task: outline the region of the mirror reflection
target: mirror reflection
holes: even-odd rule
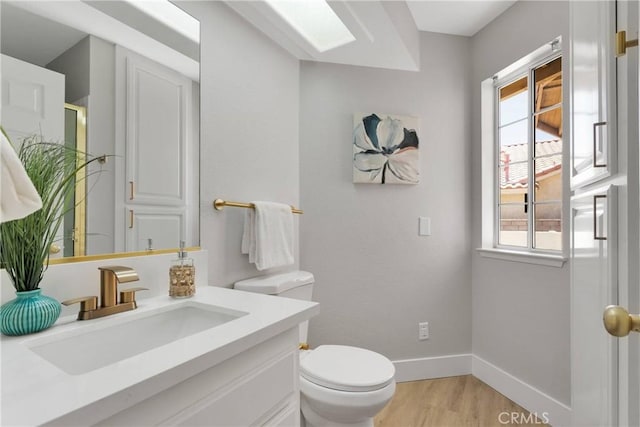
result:
[[[1,123],[15,144],[28,135],[39,134],[44,140],[64,143],[95,156],[105,155],[104,159],[77,176],[75,200],[70,204],[56,244],[51,249],[51,258],[174,248],[183,240],[188,247],[199,245],[199,28],[199,22],[168,1],[4,1],[0,3],[1,29],[2,112]]]

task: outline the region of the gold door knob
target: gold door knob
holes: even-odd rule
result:
[[[628,335],[631,331],[640,332],[640,315],[630,315],[627,310],[619,306],[611,305],[606,307],[603,316],[603,320],[605,328],[611,335],[618,337],[623,337]]]
[[[50,245],[49,252],[51,254],[56,254],[60,252],[61,251],[61,247],[58,245],[54,243]]]

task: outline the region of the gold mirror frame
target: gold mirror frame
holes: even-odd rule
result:
[[[49,265],[55,265],[80,262],[121,258],[127,258],[131,257],[155,255],[174,253],[178,253],[181,249],[176,247],[177,248],[160,249],[140,251],[103,254],[78,256],[59,258],[49,260]],[[189,252],[202,250],[200,246],[193,246],[183,249],[184,251]]]

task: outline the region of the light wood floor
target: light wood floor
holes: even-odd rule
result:
[[[477,427],[494,426],[498,427],[509,426],[543,426],[542,421],[527,417],[530,413],[473,376],[472,375],[411,382],[398,383],[394,397],[390,403],[375,417],[374,423],[375,427],[460,427],[473,426]],[[511,423],[511,413],[516,413],[515,417],[525,414],[517,422]]]

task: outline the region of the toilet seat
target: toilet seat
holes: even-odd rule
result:
[[[394,381],[395,367],[386,357],[372,351],[356,347],[337,345],[322,345],[306,354],[300,361],[300,373],[303,378],[319,386],[341,391],[364,392],[382,389]]]

